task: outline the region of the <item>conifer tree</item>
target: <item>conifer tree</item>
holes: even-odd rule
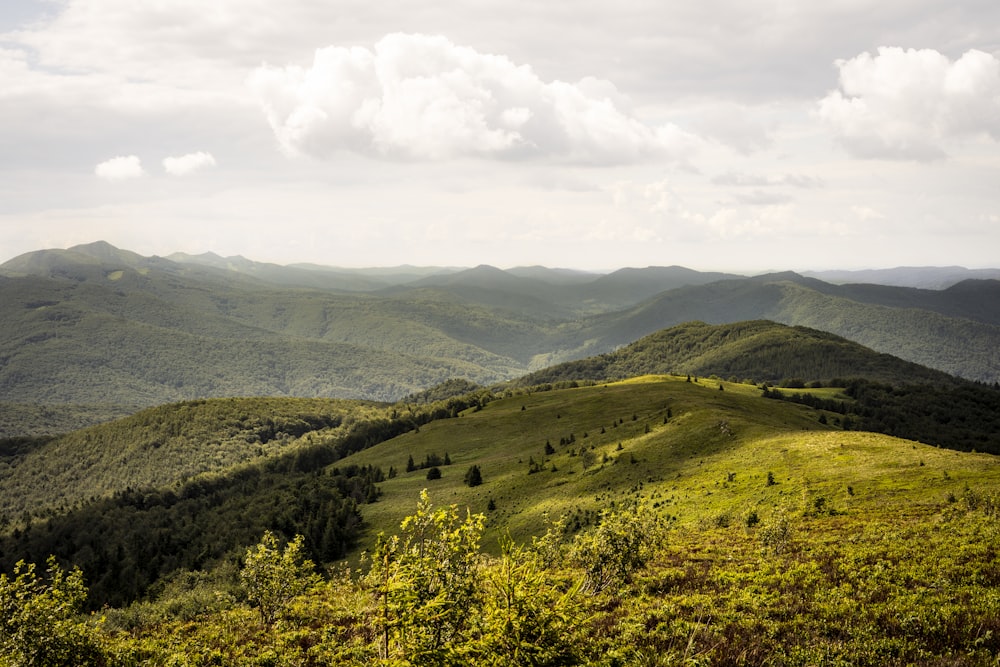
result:
[[[473,465],[468,470],[465,476],[465,483],[470,487],[474,487],[482,484],[483,481],[480,469],[478,465]]]

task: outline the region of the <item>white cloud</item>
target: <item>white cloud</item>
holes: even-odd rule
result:
[[[169,174],[179,176],[186,175],[207,167],[215,166],[216,162],[214,158],[210,153],[204,152],[197,152],[177,157],[167,157],[162,162],[165,171]]]
[[[282,148],[289,153],[325,157],[341,149],[390,158],[433,160],[467,156],[513,158],[540,157],[579,163],[604,164],[627,163],[655,157],[684,161],[699,143],[695,137],[673,125],[649,126],[620,109],[613,84],[589,79],[578,84],[541,80],[528,65],[517,65],[505,56],[485,54],[455,44],[444,37],[415,34],[391,34],[382,38],[373,49],[330,46],[317,50],[311,68],[263,66],[254,71],[247,83],[257,96]]]
[[[855,205],[850,207],[851,212],[861,221],[880,220],[885,219],[886,216],[881,213],[877,210],[868,206]]]
[[[95,168],[95,174],[99,177],[111,181],[116,181],[137,178],[143,176],[145,173],[142,167],[140,159],[134,155],[128,156],[119,156],[98,164]]]
[[[692,122],[701,134],[735,150],[740,154],[747,155],[767,149],[773,145],[776,122],[769,115],[772,110],[767,107],[755,107],[716,100],[697,110],[697,118]]]
[[[840,88],[831,92],[818,103],[818,114],[833,130],[847,151],[856,157],[925,160],[945,157],[948,139],[986,134],[1000,141],[1000,61],[994,55],[971,49],[955,61],[933,49],[916,50],[893,47],[880,47],[876,56],[866,52],[848,60],[838,60]]]
[[[749,206],[771,206],[792,203],[792,198],[786,195],[770,191],[758,190],[754,189],[749,191],[742,191],[733,195],[733,199],[736,203]]]
[[[822,186],[822,180],[818,178],[795,173],[759,175],[740,172],[730,171],[711,178],[712,184],[745,187],[764,187],[787,186],[802,188],[813,188]]]

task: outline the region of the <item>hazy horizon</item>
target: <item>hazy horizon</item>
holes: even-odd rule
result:
[[[967,271],[1000,270],[1000,263],[994,266],[972,267],[957,265],[890,266],[855,269],[844,269],[836,268],[822,269],[778,267],[753,271],[741,271],[721,267],[707,268],[695,268],[691,266],[676,264],[627,265],[607,268],[585,268],[539,264],[499,265],[484,263],[473,265],[449,265],[408,263],[389,265],[343,265],[293,261],[285,263],[269,262],[239,254],[233,255],[223,255],[210,249],[200,253],[187,253],[179,251],[144,256],[170,259],[182,255],[191,258],[210,256],[223,260],[241,260],[262,264],[272,264],[284,267],[300,267],[304,266],[345,271],[391,271],[400,269],[462,271],[486,266],[505,271],[536,268],[554,271],[561,271],[600,276],[623,270],[636,270],[658,268],[677,268],[709,273],[725,273],[749,277],[789,271],[806,274],[860,274],[911,270],[916,271],[943,271],[952,270]],[[102,239],[64,248],[41,248],[11,257],[0,257],[0,266],[9,261],[24,254],[49,250],[69,250],[80,245],[108,242]],[[133,252],[131,248],[124,248],[112,245],[119,250]]]

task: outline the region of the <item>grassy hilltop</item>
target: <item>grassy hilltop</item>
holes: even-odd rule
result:
[[[466,411],[459,419],[438,421],[351,456],[346,462],[395,468],[399,475],[382,483],[380,501],[362,508],[371,533],[395,530],[425,487],[437,501],[487,513],[490,527],[524,541],[543,530],[544,517],[566,515],[585,524],[612,502],[648,501],[682,525],[707,521],[739,523],[752,511],[761,516],[780,507],[795,512],[810,511],[819,501],[823,507],[878,512],[890,507],[941,503],[949,493],[960,496],[966,485],[1000,484],[1000,468],[996,456],[964,454],[868,432],[845,431],[829,425],[838,416],[804,406],[762,399],[756,386],[701,378],[689,383],[684,376],[648,376],[607,384],[527,393],[492,402],[483,409]],[[440,467],[442,478],[428,482],[426,468],[405,472],[409,456],[417,465],[434,454],[449,457],[452,465]],[[480,467],[484,484],[469,488],[463,477],[472,464]],[[834,395],[840,390],[809,390]],[[492,498],[496,509],[486,510]],[[554,452],[546,455],[546,442]],[[827,415],[827,426],[818,420]]]

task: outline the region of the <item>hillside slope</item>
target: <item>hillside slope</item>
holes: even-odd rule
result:
[[[808,381],[829,381],[834,379],[859,378],[892,383],[933,383],[954,384],[956,379],[946,374],[885,354],[878,353],[834,334],[799,326],[794,327],[765,320],[756,320],[727,324],[685,323],[651,334],[612,352],[552,366],[517,379],[513,384],[524,387],[546,383],[580,380],[619,380],[638,375],[678,373],[762,382],[777,382],[793,378]]]
[[[876,511],[880,504],[941,503],[949,492],[959,494],[966,483],[1000,489],[1000,468],[994,455],[959,453],[879,434],[845,431],[819,422],[824,413],[830,425],[836,415],[808,407],[764,399],[755,387],[718,381],[687,382],[684,376],[648,376],[603,385],[538,391],[494,401],[481,410],[465,412],[461,418],[438,421],[358,453],[344,461],[364,465],[394,466],[399,474],[381,484],[382,498],[362,509],[372,539],[379,531],[394,532],[424,487],[440,502],[486,513],[492,531],[483,544],[491,550],[504,530],[521,541],[544,530],[545,518],[563,515],[578,529],[592,523],[602,508],[634,500],[650,502],[682,523],[693,524],[725,515],[735,523],[752,510],[762,515],[789,503],[800,513],[821,497],[838,509]],[[429,481],[426,469],[406,470],[409,458],[418,464],[434,454],[450,458],[439,479]],[[467,487],[464,477],[472,464],[480,467],[483,484]],[[778,482],[768,486],[768,472]]]
[[[0,276],[0,402],[150,405],[187,398],[240,395],[297,395],[394,399],[457,376],[487,384],[521,373],[533,352],[529,340],[539,340],[539,326],[532,319],[486,309],[440,302],[400,301],[374,296],[349,296],[314,290],[282,290],[238,278],[192,277],[165,260],[141,261],[126,255],[119,260],[68,251],[41,254],[13,263],[19,269],[37,269],[39,274]]]
[[[892,354],[908,361],[970,379],[992,383],[1000,380],[1000,326],[994,323],[1000,316],[1000,300],[996,300],[997,281],[964,284],[945,294],[907,288],[858,289],[854,286],[837,287],[793,274],[777,274],[749,279],[722,281],[702,286],[692,286],[666,292],[632,309],[611,315],[596,316],[561,340],[562,351],[548,358],[548,364],[592,355],[627,344],[660,329],[695,320],[718,324],[763,318],[790,325],[800,325],[833,333],[882,353]]]
[[[318,440],[335,440],[343,436],[355,421],[384,414],[383,406],[356,401],[325,399],[245,398],[198,400],[150,408],[118,420],[0,452],[0,517],[42,516],[58,507],[69,508],[95,498],[106,498],[129,489],[171,488],[199,475],[224,474],[235,467],[276,459]]]

